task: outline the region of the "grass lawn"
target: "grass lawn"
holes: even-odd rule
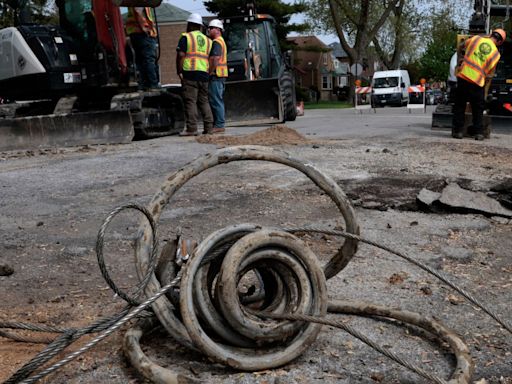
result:
[[[332,109],[349,108],[353,107],[352,103],[351,103],[344,101],[343,102],[339,101],[319,101],[318,103],[314,102],[307,102],[303,105],[306,110],[311,109]]]

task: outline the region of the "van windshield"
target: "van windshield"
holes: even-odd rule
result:
[[[374,78],[374,88],[384,88],[397,87],[399,83],[399,78],[397,77],[386,77],[382,78]]]

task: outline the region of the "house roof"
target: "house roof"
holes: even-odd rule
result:
[[[166,3],[162,3],[159,7],[155,8],[157,18],[159,23],[163,23],[178,22],[186,21],[191,13],[187,11],[170,4]]]
[[[186,21],[191,13],[187,11],[173,5],[166,3],[162,3],[159,7],[155,8],[156,14],[157,19],[159,24],[167,23],[186,22]],[[122,15],[125,20],[127,16],[127,12],[126,8]]]
[[[334,42],[329,44],[329,47],[332,48],[333,52],[332,52],[335,57],[340,58],[344,58],[348,57],[347,53],[344,51],[340,43],[336,42]]]
[[[314,36],[293,36],[286,39],[295,46],[297,50],[308,50],[312,48],[316,48],[319,50],[329,50],[329,46],[322,42],[318,37]]]

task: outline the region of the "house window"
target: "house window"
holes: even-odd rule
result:
[[[347,77],[345,76],[338,76],[337,79],[337,84],[339,87],[343,87],[347,85]]]
[[[322,89],[332,89],[332,77],[330,76],[322,76]]]
[[[323,56],[323,65],[326,66],[327,66],[328,63],[327,54],[324,53],[322,56]]]
[[[339,61],[337,60],[333,60],[334,64],[334,66],[337,70],[339,67]]]

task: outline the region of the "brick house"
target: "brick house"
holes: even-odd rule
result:
[[[315,36],[299,36],[288,38],[293,47],[293,59],[295,71],[297,87],[310,90],[312,101],[316,98],[320,100],[336,100],[337,96],[335,92],[337,88],[347,85],[347,69],[348,65],[334,56],[333,49],[325,44]]]
[[[181,33],[186,32],[187,18],[191,13],[168,3],[162,3],[156,10],[156,15],[159,27],[160,49],[160,58],[159,62],[160,68],[161,84],[179,84],[180,81],[176,73],[176,67],[175,63],[176,53],[176,49]]]

